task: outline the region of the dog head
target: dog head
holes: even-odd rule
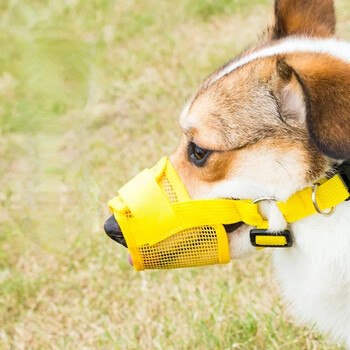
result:
[[[180,124],[183,134],[180,144],[170,159],[192,199],[207,198],[226,198],[253,199],[272,196],[281,201],[285,200],[293,193],[310,185],[332,170],[334,164],[350,156],[350,98],[350,63],[349,46],[334,39],[335,25],[335,16],[333,0],[277,0],[275,4],[275,24],[267,29],[263,39],[257,46],[249,49],[208,77],[185,107],[180,118]],[[239,256],[250,250],[248,233],[251,227],[244,225],[229,233],[231,256]],[[270,219],[270,230],[285,229],[285,222],[274,207],[266,205],[261,211]]]

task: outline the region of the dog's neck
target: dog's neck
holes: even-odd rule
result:
[[[324,332],[331,332],[335,338],[339,336],[350,344],[350,334],[344,332],[350,329],[350,276],[349,272],[350,260],[350,201],[339,204],[333,215],[328,218],[318,214],[307,217],[290,225],[294,238],[294,247],[289,249],[274,249],[272,253],[275,270],[288,303],[293,305],[292,311],[299,317],[311,323],[317,322],[319,329]]]
[[[336,207],[334,213],[328,217],[317,214],[302,219],[290,225],[290,227],[295,236],[295,246],[299,249],[303,249],[312,250],[324,242],[328,242],[334,245],[338,245],[337,241],[342,238],[350,242],[350,202],[343,202]],[[329,251],[325,245],[325,252]]]

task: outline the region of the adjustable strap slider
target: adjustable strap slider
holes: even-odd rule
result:
[[[252,229],[250,232],[250,239],[252,246],[264,248],[262,247],[285,248],[293,246],[293,240],[290,230],[285,230],[281,231],[272,233],[265,229]]]

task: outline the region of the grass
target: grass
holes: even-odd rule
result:
[[[0,4],[0,176],[0,349],[287,349],[337,349],[315,332],[300,325],[289,315],[287,306],[280,298],[267,255],[261,254],[252,259],[234,262],[228,265],[186,270],[134,272],[126,262],[126,251],[106,237],[102,229],[104,220],[109,216],[106,203],[126,180],[174,149],[179,137],[177,118],[182,106],[203,78],[254,40],[265,24],[272,5],[270,0],[171,1],[47,0],[8,0]],[[344,38],[350,38],[350,7],[346,0],[338,0],[340,32]]]

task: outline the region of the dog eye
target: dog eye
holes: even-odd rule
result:
[[[192,142],[191,141],[188,147],[188,157],[190,162],[199,167],[200,167],[204,166],[208,158],[212,152],[212,151],[204,149]]]

